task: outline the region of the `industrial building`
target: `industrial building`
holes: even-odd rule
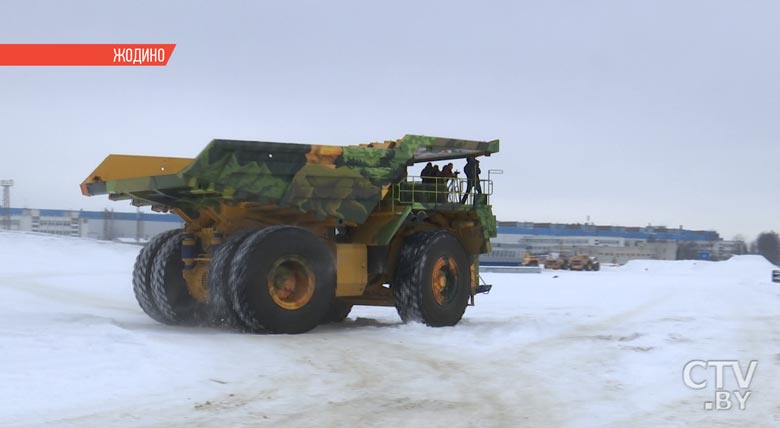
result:
[[[696,258],[708,260],[723,260],[745,247],[744,243],[736,241],[723,241],[717,232],[668,228],[655,226],[638,227],[604,226],[589,224],[574,224],[511,222],[498,222],[498,236],[492,240],[492,253],[481,255],[480,263],[484,265],[518,265],[526,253],[543,257],[552,254],[568,257],[579,254],[586,254],[597,258],[603,263],[621,264],[636,259],[675,260],[678,256],[678,248],[683,244],[695,249]],[[125,212],[16,208],[0,208],[0,228],[10,230],[25,231],[102,240],[117,240],[143,242],[157,234],[170,229],[183,227],[183,221],[176,215],[140,212],[131,213]]]
[[[552,254],[568,257],[579,254],[586,254],[597,258],[604,263],[622,264],[630,260],[638,259],[677,260],[679,244],[689,243],[695,246],[697,259],[718,260],[730,257],[738,246],[731,241],[723,241],[716,231],[703,231],[655,226],[638,227],[606,226],[590,224],[570,224],[515,222],[498,222],[498,236],[492,240],[492,252],[481,257],[480,262],[485,265],[508,264],[519,264],[525,253],[542,257]]]
[[[16,208],[2,208],[2,228],[8,230],[36,232],[67,236],[97,239],[102,240],[133,240],[142,242],[163,231],[184,226],[183,222],[178,216],[171,214],[146,213],[139,211],[134,213],[116,212],[109,210],[97,211]]]

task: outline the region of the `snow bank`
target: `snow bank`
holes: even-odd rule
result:
[[[734,256],[727,260],[718,262],[708,261],[694,261],[690,260],[672,261],[650,260],[633,260],[616,269],[623,272],[638,273],[650,272],[654,275],[658,274],[665,275],[710,275],[723,277],[748,279],[752,281],[771,281],[771,271],[779,268],[766,260],[763,256],[753,255],[743,255],[741,256]]]

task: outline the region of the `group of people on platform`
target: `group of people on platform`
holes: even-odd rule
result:
[[[422,183],[441,184],[445,186],[448,190],[451,182],[459,176],[459,171],[453,171],[454,166],[453,163],[449,163],[440,169],[438,165],[434,165],[429,161],[421,172]],[[464,170],[467,180],[467,187],[460,201],[461,204],[466,202],[469,195],[473,189],[475,194],[482,194],[482,191],[479,176],[481,172],[479,165],[479,161],[474,157],[468,157]]]
[[[453,171],[454,166],[453,163],[449,163],[440,170],[439,165],[434,165],[430,162],[428,162],[421,172],[422,183],[448,183],[450,179],[457,178],[459,171]],[[446,179],[444,180],[437,180],[439,179]]]

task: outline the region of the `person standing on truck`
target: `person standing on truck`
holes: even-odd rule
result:
[[[429,176],[431,177],[430,183],[437,183],[441,175],[441,173],[439,165],[434,165],[431,172]]]
[[[440,176],[443,178],[456,178],[457,174],[459,174],[459,172],[454,172],[453,169],[454,166],[453,163],[448,163],[442,170]]]
[[[474,157],[468,157],[466,165],[464,168],[464,172],[467,178],[467,187],[459,203],[464,204],[468,198],[470,192],[474,189],[474,195],[482,194],[482,191],[479,176],[481,172],[479,165],[479,161]]]
[[[422,183],[428,183],[432,182],[431,177],[435,176],[434,175],[434,170],[433,166],[431,162],[428,162],[424,168],[422,170],[420,174]]]
[[[440,177],[444,179],[443,181],[448,189],[449,189],[452,181],[458,176],[459,172],[457,171],[453,171],[453,167],[454,167],[453,163],[448,163],[441,171]]]

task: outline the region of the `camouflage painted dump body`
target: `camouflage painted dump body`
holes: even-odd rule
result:
[[[403,179],[408,165],[418,162],[459,158],[469,155],[488,155],[499,151],[499,141],[483,142],[411,135],[407,135],[400,140],[356,146],[334,146],[227,140],[213,140],[191,163],[176,174],[150,176],[104,181],[97,177],[88,178],[82,185],[83,192],[88,195],[109,194],[112,199],[132,199],[135,205],[153,205],[190,211],[218,205],[222,201],[248,202],[263,206],[267,205],[296,209],[302,212],[313,213],[319,218],[331,217],[357,224],[363,223],[380,202],[383,188]],[[488,223],[495,221],[491,214],[489,218]]]

